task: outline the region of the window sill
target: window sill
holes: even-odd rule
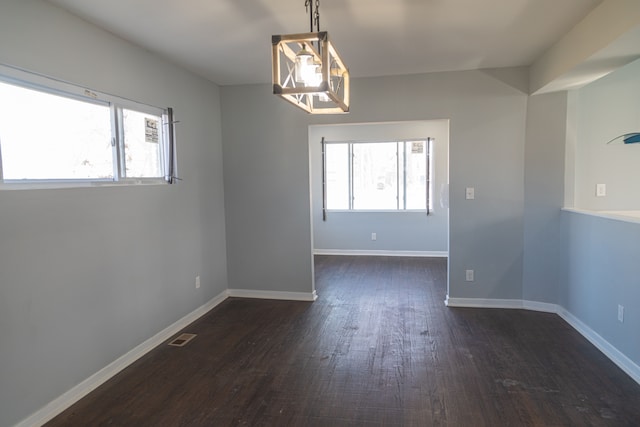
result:
[[[148,178],[146,179],[130,179],[118,181],[87,181],[77,180],[55,181],[31,181],[27,182],[21,181],[6,181],[0,184],[0,191],[29,190],[61,189],[80,188],[103,187],[132,186],[169,185],[163,178]]]
[[[347,213],[351,214],[366,213],[388,213],[401,214],[405,213],[422,214],[427,214],[427,213],[424,209],[408,210],[345,210],[340,210],[337,209],[333,210],[327,210],[326,213]],[[434,211],[430,209],[428,215],[433,215]]]

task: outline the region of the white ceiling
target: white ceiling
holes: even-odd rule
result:
[[[327,31],[354,77],[363,77],[529,65],[599,4],[603,0],[320,0],[321,29]],[[259,83],[271,82],[271,63],[270,54],[271,34],[309,32],[309,20],[302,0],[47,0],[121,37],[169,59],[220,85]]]

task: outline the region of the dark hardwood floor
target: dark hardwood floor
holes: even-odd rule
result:
[[[183,348],[161,345],[50,422],[47,426],[339,426],[366,425],[419,426],[640,426],[640,387],[556,315],[516,310],[446,308],[443,303],[446,291],[446,260],[419,258],[349,257],[317,256],[316,261],[316,287],[320,298],[314,303],[230,298],[184,330],[199,335]]]

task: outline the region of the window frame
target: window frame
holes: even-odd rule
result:
[[[434,137],[414,138],[379,140],[326,141],[323,137],[321,141],[322,149],[322,202],[323,220],[326,221],[328,212],[343,213],[425,213],[429,216],[433,211],[433,204],[432,193],[434,161],[433,150]],[[397,209],[354,209],[354,159],[353,146],[357,144],[377,144],[380,143],[396,143],[396,172],[397,176],[396,189],[396,203]],[[326,146],[340,144],[348,146],[348,201],[349,209],[328,209],[327,160]],[[406,185],[407,179],[407,144],[414,142],[425,142],[426,190],[426,209],[407,209]],[[401,195],[400,191],[400,179],[403,180]],[[402,157],[399,148],[402,144]],[[400,200],[401,196],[403,201],[401,206]]]
[[[113,178],[23,179],[5,179],[3,174],[2,141],[0,141],[0,190],[42,189],[129,185],[156,185],[173,184],[177,180],[176,176],[177,162],[175,154],[175,141],[173,109],[157,107],[122,97],[105,93],[8,65],[0,64],[0,82],[30,90],[96,105],[107,106],[110,110],[112,159]],[[159,144],[161,177],[126,177],[124,134],[122,113],[124,109],[155,116],[160,118]]]

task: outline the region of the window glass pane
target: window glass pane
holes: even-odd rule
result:
[[[406,157],[406,209],[421,209],[426,210],[427,169],[426,164],[428,145],[426,141],[405,141]]]
[[[348,144],[325,144],[326,174],[327,209],[349,209],[349,155]]]
[[[397,143],[361,143],[353,144],[354,159],[353,164],[353,209],[398,209],[397,186]]]
[[[162,124],[161,117],[132,110],[123,109],[124,148],[125,164],[125,176],[131,178],[163,177],[162,166],[161,152],[162,136]]]
[[[59,179],[114,179],[111,134],[110,107],[91,103],[0,82],[0,146],[4,179],[11,180],[32,179],[36,180]]]

